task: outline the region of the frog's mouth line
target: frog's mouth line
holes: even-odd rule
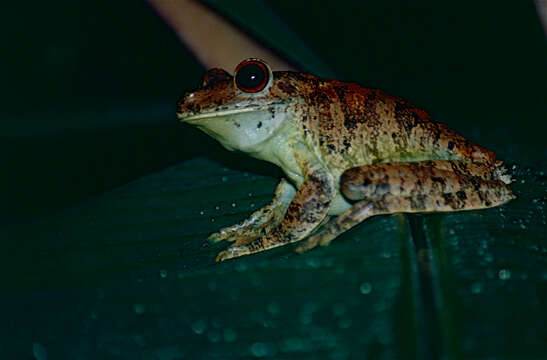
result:
[[[268,104],[270,105],[251,106],[221,110],[215,110],[208,112],[200,113],[192,115],[176,114],[180,122],[194,122],[198,120],[205,119],[220,117],[224,117],[232,115],[250,112],[264,111],[273,108],[283,107],[289,104],[286,102],[278,102],[280,103]]]

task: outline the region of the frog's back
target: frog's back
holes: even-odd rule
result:
[[[467,159],[471,161],[493,164],[495,160],[493,153],[467,140],[443,124],[432,121],[429,114],[404,100],[387,94],[379,90],[365,88],[353,83],[317,79],[315,86],[311,87],[306,97],[308,111],[302,122],[306,132],[311,135],[313,143],[317,145],[325,162],[338,168],[347,168],[379,162],[402,161],[415,161],[437,159]]]

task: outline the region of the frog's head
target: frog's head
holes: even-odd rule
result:
[[[239,64],[236,68],[233,76],[221,69],[211,69],[204,76],[202,87],[198,90],[186,93],[177,104],[177,116],[181,122],[185,122],[197,127],[220,142],[223,146],[230,150],[240,150],[246,152],[252,152],[260,149],[262,143],[271,138],[281,129],[288,119],[288,107],[296,101],[294,85],[292,89],[278,77],[285,73],[273,73],[271,69],[264,61],[256,59],[247,59]]]

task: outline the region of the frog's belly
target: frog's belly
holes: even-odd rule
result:
[[[353,206],[340,194],[338,194],[335,198],[329,210],[328,215],[338,215],[351,208]]]

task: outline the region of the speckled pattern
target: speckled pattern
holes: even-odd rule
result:
[[[199,127],[230,149],[242,150],[252,156],[275,163],[285,171],[294,188],[288,182],[276,191],[276,196],[269,207],[258,211],[244,222],[222,230],[210,236],[214,241],[228,240],[236,243],[218,256],[217,261],[253,253],[304,239],[328,220],[328,215],[339,215],[299,247],[299,251],[310,249],[318,244],[325,245],[341,233],[371,216],[389,213],[451,211],[487,208],[505,203],[514,197],[507,185],[512,181],[502,164],[493,153],[471,142],[444,125],[433,121],[428,113],[403,100],[375,89],[364,88],[357,84],[324,79],[308,74],[289,72],[272,72],[272,79],[263,90],[252,93],[241,91],[227,72],[218,68],[206,72],[202,88],[187,94],[177,103],[177,116],[181,119]],[[278,216],[267,215],[273,210]]]

